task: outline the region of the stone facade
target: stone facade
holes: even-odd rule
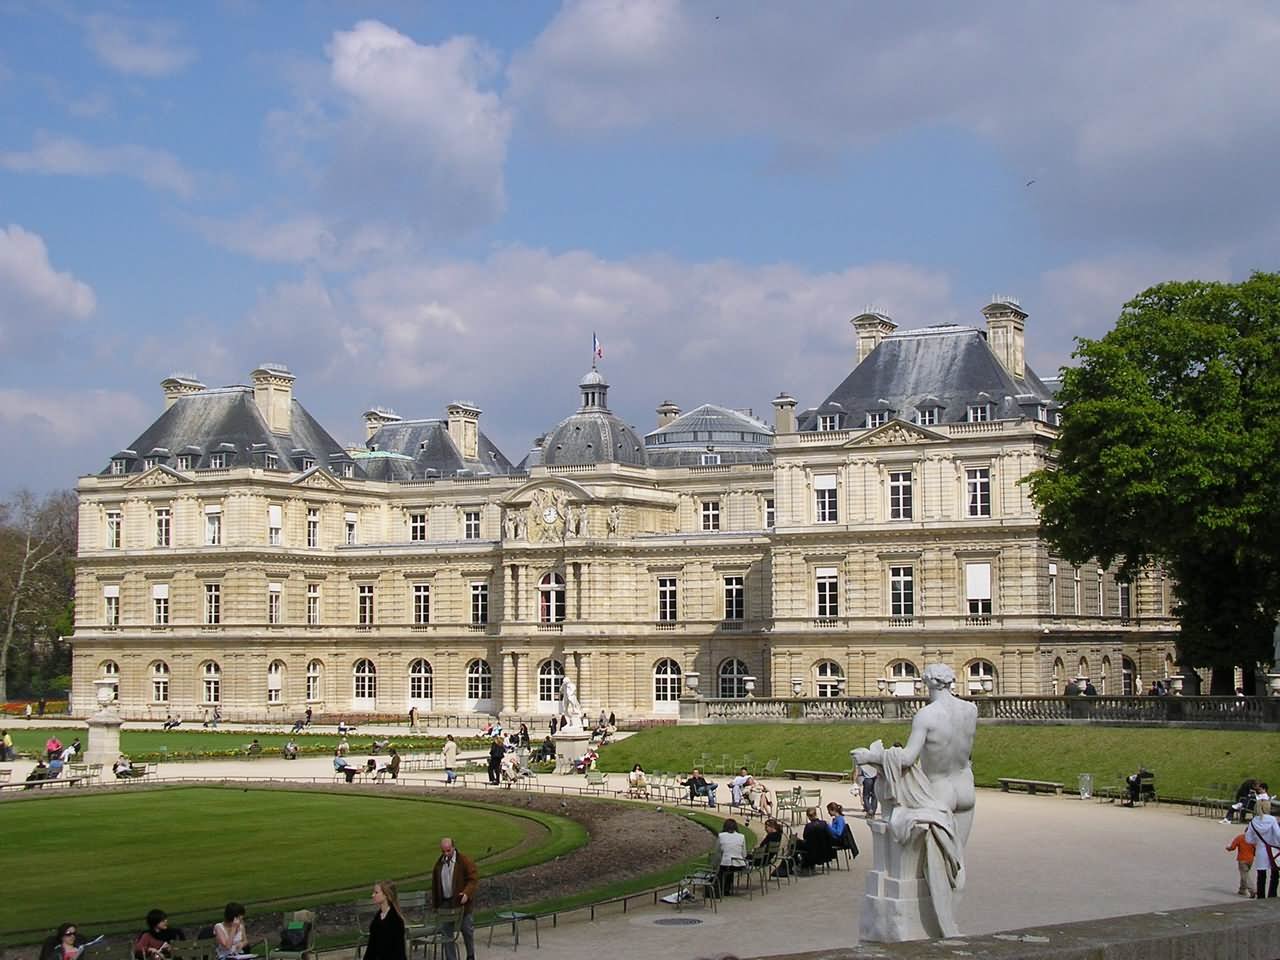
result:
[[[226,718],[294,717],[309,705],[322,714],[465,713],[552,714],[562,671],[573,677],[588,717],[603,709],[625,718],[675,716],[684,678],[700,673],[700,695],[866,695],[911,693],[924,664],[940,659],[954,666],[963,692],[1030,695],[1059,693],[1066,679],[1086,674],[1102,693],[1122,694],[1171,673],[1176,632],[1168,583],[1155,573],[1129,585],[1090,565],[1077,569],[1052,556],[1022,479],[1044,464],[1056,428],[1030,416],[925,425],[893,417],[877,427],[798,431],[791,399],[777,401],[777,431],[765,461],[656,468],[616,462],[528,466],[524,472],[397,481],[374,480],[358,469],[266,469],[251,461],[219,469],[155,466],[82,478],[72,710],[92,712],[96,678],[115,676],[126,717],[199,716],[218,704]],[[168,545],[157,529],[168,516]]]

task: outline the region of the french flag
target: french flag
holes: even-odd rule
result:
[[[593,360],[603,359],[604,355],[603,346],[594,332],[593,333]]]

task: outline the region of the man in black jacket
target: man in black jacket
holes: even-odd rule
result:
[[[806,810],[807,820],[799,845],[804,869],[811,870],[817,866],[829,863],[835,857],[835,850],[827,823],[820,818],[817,807],[811,807]]]
[[[500,781],[499,773],[502,760],[505,754],[505,750],[501,738],[494,736],[490,749],[488,759],[488,777],[491,784],[497,785]]]
[[[705,796],[709,807],[716,807],[715,794],[718,784],[709,782],[704,778],[700,769],[695,768],[687,779],[683,780],[681,784],[689,787],[689,798],[691,802],[701,796]]]

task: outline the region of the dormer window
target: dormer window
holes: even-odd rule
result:
[[[301,461],[301,467],[303,471],[312,470],[315,466],[315,458],[305,457]]]
[[[920,426],[931,426],[938,424],[939,414],[939,408],[935,407],[929,407],[918,410],[916,421]]]
[[[970,404],[967,408],[967,422],[985,422],[991,419],[990,405],[985,403],[979,404]]]
[[[123,459],[113,459],[111,462],[110,473],[113,475],[124,475],[127,471],[128,462]]]
[[[1060,427],[1062,423],[1062,415],[1061,411],[1055,411],[1054,416],[1054,426]]]
[[[192,455],[179,455],[177,459],[177,468],[181,471],[190,471],[193,467],[194,463],[194,459]]]
[[[839,418],[837,414],[827,414],[818,416],[818,431],[834,431],[838,429],[838,422]]]
[[[143,459],[143,469],[148,470],[153,469],[157,464],[157,459],[153,457],[149,457]]]
[[[347,478],[353,477],[354,471],[353,463],[345,462],[341,464],[340,471],[342,477]]]
[[[272,470],[279,468],[279,459],[277,455],[273,454],[267,454],[264,458],[264,468]]]
[[[1036,419],[1043,422],[1048,422],[1048,410],[1046,405],[1038,405],[1036,412]]]
[[[227,467],[227,457],[225,453],[218,452],[209,454],[209,461],[208,465],[210,469],[222,469]]]
[[[874,428],[883,426],[888,422],[889,416],[888,411],[881,410],[879,411],[871,411],[867,413],[866,424],[868,428]]]

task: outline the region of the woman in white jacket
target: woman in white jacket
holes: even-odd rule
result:
[[[1271,800],[1257,800],[1254,816],[1245,832],[1245,839],[1255,845],[1255,866],[1257,870],[1256,896],[1275,898],[1280,880],[1280,824],[1271,813]],[[1269,869],[1270,873],[1269,884],[1267,874]]]
[[[731,818],[724,821],[722,832],[717,836],[721,853],[721,862],[719,870],[719,878],[722,895],[732,895],[735,873],[747,866],[746,838],[740,833],[736,820]]]

